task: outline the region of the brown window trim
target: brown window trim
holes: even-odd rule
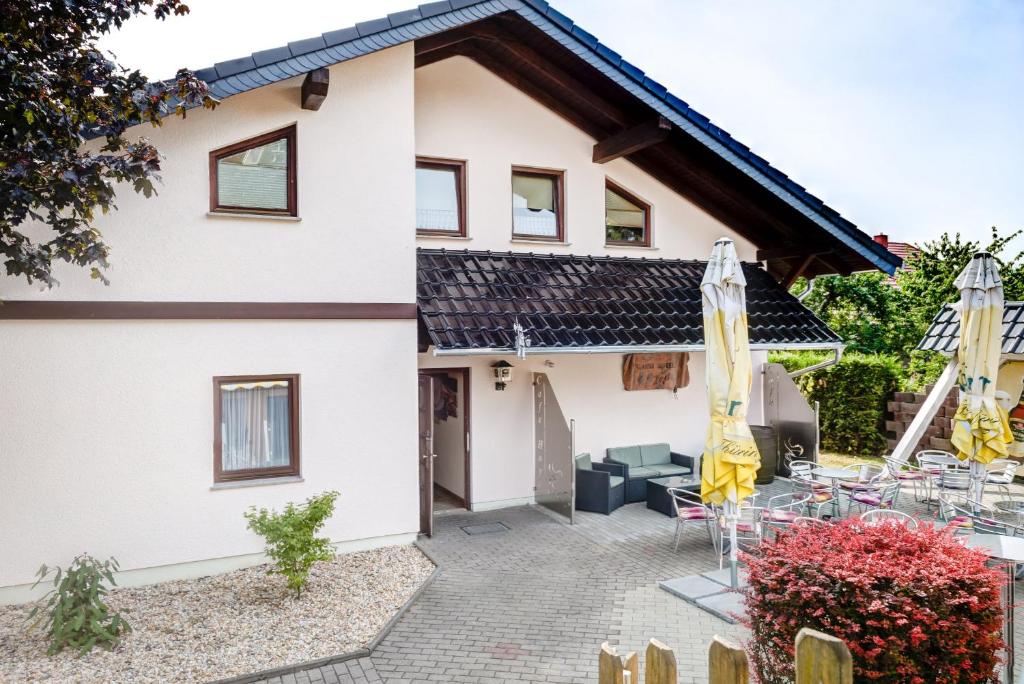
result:
[[[210,213],[242,213],[262,215],[298,216],[297,199],[297,173],[296,124],[292,125],[214,150],[209,153],[210,194]],[[265,209],[224,205],[218,204],[218,188],[217,165],[218,160],[224,157],[261,146],[283,138],[288,140],[287,170],[288,186],[287,209]]]
[[[235,481],[300,475],[300,413],[300,374],[268,374],[263,375],[229,376],[217,376],[213,377],[214,403],[214,483],[235,482]],[[274,381],[286,379],[289,383],[289,419],[290,455],[289,464],[282,467],[226,471],[222,469],[221,396],[220,388],[222,384]]]
[[[510,180],[513,175],[522,175],[555,179],[556,185],[555,198],[556,208],[557,236],[541,236],[516,233],[514,211],[512,217],[512,238],[526,239],[553,242],[565,242],[566,228],[564,170],[514,165],[511,170]]]
[[[636,205],[644,208],[644,237],[643,241],[609,240],[607,236],[607,221],[605,225],[605,244],[608,246],[617,246],[650,247],[652,243],[651,216],[652,212],[652,208],[650,203],[643,200],[619,184],[609,178],[606,178],[606,189],[610,189],[632,203]]]
[[[443,170],[454,169],[456,173],[456,187],[458,211],[459,231],[452,231],[420,228],[418,225],[415,232],[419,235],[458,237],[467,237],[467,213],[466,209],[467,195],[467,162],[463,160],[416,156],[416,168],[439,169]]]

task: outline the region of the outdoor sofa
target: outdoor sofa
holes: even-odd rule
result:
[[[575,506],[577,510],[596,512],[607,515],[625,503],[625,490],[624,467],[616,464],[593,463],[589,453],[581,453],[575,457],[576,483]]]
[[[611,447],[606,450],[605,463],[623,466],[622,475],[625,479],[625,501],[629,503],[645,501],[647,494],[647,480],[655,478],[690,475],[699,472],[699,458],[673,452],[667,443],[659,443],[617,447]]]

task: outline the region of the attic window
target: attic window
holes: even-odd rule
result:
[[[466,236],[466,187],[465,162],[452,160],[417,158],[416,165],[416,207],[417,233],[428,235]]]
[[[606,244],[612,245],[650,246],[650,205],[641,200],[611,181],[607,179],[605,194]]]
[[[564,239],[564,189],[563,172],[520,167],[514,167],[512,174],[512,191],[513,237],[518,238],[560,241]]]
[[[210,171],[211,187],[210,212],[246,213],[297,216],[295,145],[295,125],[262,135],[210,152]]]

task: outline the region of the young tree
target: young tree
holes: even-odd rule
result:
[[[171,110],[183,117],[188,107],[217,105],[206,85],[187,70],[179,70],[174,81],[151,83],[137,70],[126,70],[96,48],[98,38],[151,8],[157,20],[189,12],[181,0],[0,0],[0,248],[7,274],[54,286],[53,261],[61,260],[91,269],[92,276],[103,281],[109,250],[94,222],[98,210],[103,213],[115,208],[115,184],[124,182],[148,197],[155,193],[153,181],[159,179],[160,153],[145,137],[128,139],[127,128],[147,121],[156,127]],[[50,231],[26,234],[24,227],[30,220],[44,224]],[[103,140],[84,147],[90,138]]]

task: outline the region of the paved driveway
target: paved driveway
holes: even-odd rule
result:
[[[680,684],[706,682],[706,650],[712,636],[718,634],[740,642],[745,632],[666,593],[657,586],[659,580],[702,572],[718,567],[707,536],[689,529],[676,552],[672,552],[673,520],[633,503],[608,516],[577,512],[577,524],[570,527],[533,506],[478,513],[460,513],[437,516],[435,536],[421,543],[443,570],[370,657],[272,679],[269,684],[376,682],[499,682],[503,681],[596,682],[596,655],[603,640],[616,645],[620,653],[636,649],[642,655],[648,639],[655,636],[676,650]],[[507,531],[469,536],[462,527],[502,522]],[[927,519],[931,515],[906,492],[899,507]],[[1017,610],[1017,652],[1024,653],[1024,610]],[[783,480],[761,489],[765,497],[788,489]],[[1013,485],[1014,495],[1024,498],[1024,486]],[[1018,597],[1024,588],[1018,581]]]
[[[370,657],[269,680],[273,684],[296,682],[488,682],[511,681],[577,682],[596,680],[596,655],[603,640],[618,646],[620,652],[643,649],[651,636],[659,639],[676,649],[681,683],[706,682],[706,646],[714,633],[739,639],[743,629],[720,620],[664,592],[656,584],[660,580],[718,568],[707,535],[689,530],[675,553],[672,549],[673,521],[637,503],[620,509],[610,517],[581,513],[576,526],[562,524],[534,506],[437,517],[435,536],[421,544],[443,570]],[[502,522],[509,530],[469,536],[462,526]]]

